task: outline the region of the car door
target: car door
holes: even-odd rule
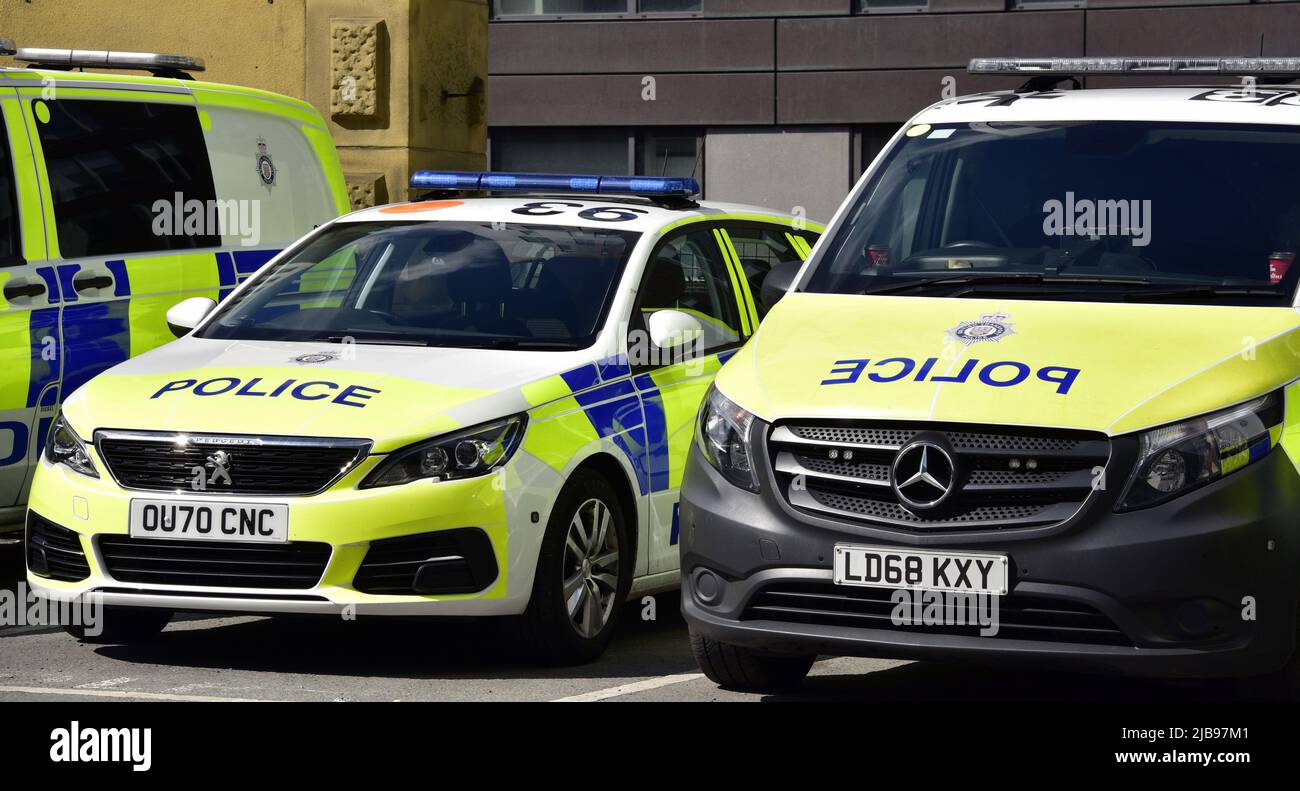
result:
[[[32,468],[43,444],[44,432],[56,408],[60,349],[59,326],[59,295],[55,269],[47,262],[40,194],[31,150],[16,90],[0,88],[0,529],[21,519],[21,508]]]
[[[757,298],[760,294],[763,280],[772,267],[781,263],[806,260],[818,237],[815,232],[790,226],[752,222],[727,222],[722,229],[726,236],[727,250],[739,272],[750,297],[754,297],[755,309],[759,320],[766,315],[766,309]]]
[[[220,279],[215,249],[221,247],[218,208],[202,124],[192,98],[182,91],[133,95],[57,85],[40,89],[18,89],[44,195],[48,256],[56,265],[61,300],[60,327],[62,335],[61,392],[65,397],[86,381],[115,364],[174,339],[165,322],[166,309],[189,296],[220,296]]]
[[[753,313],[725,248],[725,238],[717,224],[695,223],[672,232],[659,242],[649,259],[639,288],[629,333],[629,359],[644,414],[649,485],[649,523],[648,572],[672,571],[678,564],[677,549],[679,526],[678,494],[699,406],[716,372],[753,331]],[[657,311],[667,309],[682,311],[697,319],[704,329],[701,346],[688,359],[674,359],[647,345],[646,320]]]

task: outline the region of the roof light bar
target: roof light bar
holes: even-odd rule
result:
[[[688,198],[700,194],[699,184],[693,178],[667,177],[575,175],[559,174],[443,171],[418,171],[411,176],[410,183],[411,188],[456,191],[508,191],[531,192],[546,191]]]
[[[1039,75],[1180,75],[1267,76],[1300,76],[1300,57],[1109,57],[1043,58],[990,57],[971,59],[967,71],[972,74]]]
[[[133,69],[149,71],[204,71],[205,65],[201,58],[182,55],[141,52],[39,48],[22,47],[16,50],[16,60],[34,64],[67,68],[88,68]]]
[[[0,38],[0,56],[14,55],[17,51],[15,43],[12,39]]]

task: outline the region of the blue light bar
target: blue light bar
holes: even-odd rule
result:
[[[699,182],[691,178],[630,176],[603,176],[523,173],[437,171],[418,171],[411,176],[410,187],[420,189],[459,191],[508,191],[531,192],[548,191],[649,196],[690,197],[700,194]]]

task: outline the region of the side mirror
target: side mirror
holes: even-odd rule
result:
[[[766,310],[771,310],[775,305],[787,292],[792,285],[804,262],[800,261],[781,262],[774,266],[765,276],[760,289],[760,298]]]
[[[166,314],[166,320],[169,328],[174,335],[179,338],[189,333],[215,308],[217,303],[212,299],[205,297],[194,297],[182,301],[168,310]]]
[[[652,313],[647,320],[647,327],[651,341],[659,348],[668,349],[692,343],[703,333],[704,327],[696,317],[682,311],[671,309],[664,309]]]

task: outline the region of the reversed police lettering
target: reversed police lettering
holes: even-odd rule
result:
[[[279,398],[285,396],[304,401],[317,401],[329,399],[331,403],[352,407],[364,408],[372,397],[381,393],[380,389],[353,384],[343,385],[328,381],[287,379],[274,384],[264,382],[263,377],[254,377],[246,380],[236,377],[219,377],[207,380],[185,379],[168,382],[149,397],[155,399],[171,393],[187,393],[203,397],[228,395],[236,397],[258,397]]]
[[[1081,373],[1081,369],[1064,366],[1051,365],[1035,368],[1027,363],[1006,360],[982,363],[974,358],[966,360],[957,372],[950,374],[932,374],[939,359],[933,357],[920,361],[905,357],[888,357],[874,361],[867,359],[848,359],[836,360],[828,372],[829,377],[821,381],[821,385],[853,384],[864,378],[873,383],[890,383],[905,380],[924,382],[964,384],[973,380],[991,387],[1012,387],[1024,384],[1032,379],[1055,386],[1055,393],[1062,395],[1068,394]]]

